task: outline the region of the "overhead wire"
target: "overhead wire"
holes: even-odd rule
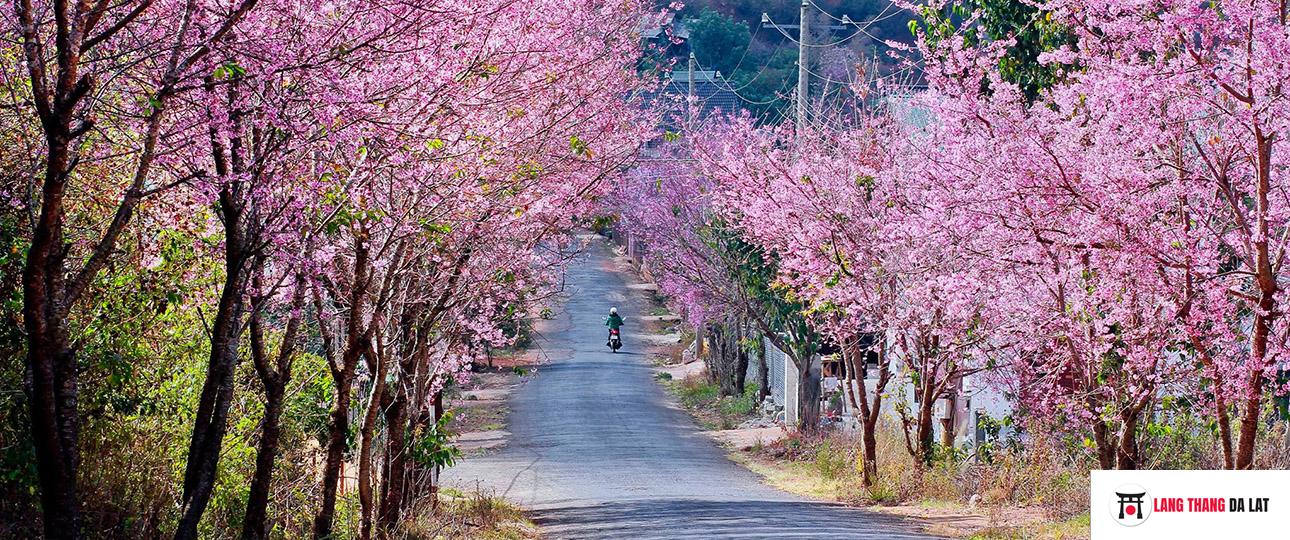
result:
[[[904,10],[898,9],[890,14],[886,14],[889,10],[897,5],[893,2],[889,2],[886,7],[875,16],[864,21],[863,28],[867,28],[877,23],[901,14]],[[846,24],[851,24],[861,28],[859,21],[848,18],[840,18],[835,16],[830,13],[823,7],[815,3],[814,0],[808,0],[812,6],[832,20]]]
[[[809,48],[831,48],[847,42],[862,34],[878,41],[883,40],[867,30],[875,24],[902,14],[900,10],[893,11],[895,3],[889,3],[875,16],[862,22],[836,17],[811,0],[808,0],[813,7],[830,19],[856,28],[856,32],[844,38],[825,44],[804,44]],[[761,78],[773,61],[773,52],[754,76],[736,88],[723,78],[718,80],[714,75],[712,84],[730,92],[741,101],[750,105],[763,106],[786,100],[793,101],[796,97],[789,97],[784,93],[791,81],[786,79],[771,99],[765,100],[754,99],[740,93]],[[783,39],[772,48],[777,51],[786,40],[802,46],[801,41],[788,34],[782,27],[767,16],[766,23],[759,25],[750,35],[749,40],[730,75],[733,76],[747,59],[762,26],[768,25],[774,27]],[[849,85],[851,81],[839,81],[813,71],[805,66],[804,71],[828,84]],[[913,65],[909,65],[884,76],[881,79],[894,79],[917,67]],[[701,109],[717,95],[713,94],[703,98],[697,105]],[[715,71],[702,69],[705,67],[695,58],[695,65],[702,71]],[[784,111],[779,111],[780,120],[785,116]]]
[[[766,70],[774,60],[774,52],[767,57],[766,61],[754,76],[736,90],[741,90],[753,84]],[[778,51],[785,41],[782,39],[771,49],[774,51]],[[751,48],[751,40],[750,42],[749,48]],[[732,77],[735,72],[732,71]]]
[[[776,23],[767,16],[766,19],[769,25],[773,27],[786,38],[796,44],[811,48],[830,48],[844,43],[861,34],[870,35],[862,29],[846,37],[831,43],[821,44],[814,44],[808,43],[804,44],[798,39],[791,36],[777,23]]]
[[[750,35],[748,43],[744,48],[743,54],[731,70],[732,75],[741,67],[749,52],[755,42],[757,36],[761,29],[759,24]],[[691,54],[693,54],[693,49],[691,46]],[[696,55],[696,64],[698,61]]]
[[[727,82],[723,80],[719,80],[714,77],[713,84],[731,92],[739,99],[753,105],[764,105],[785,99],[782,96],[763,101],[754,100],[741,94]],[[775,92],[778,94],[787,86],[787,79],[785,84],[781,85],[780,91]],[[696,63],[702,70],[703,66],[696,60]],[[706,100],[716,96],[710,96],[703,101],[706,105]],[[749,85],[745,84],[739,88],[744,88]]]

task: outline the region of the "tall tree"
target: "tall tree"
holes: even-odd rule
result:
[[[166,150],[158,147],[163,132],[172,135],[179,129],[168,121],[178,96],[190,89],[211,47],[226,38],[254,6],[256,0],[244,0],[214,14],[195,15],[202,9],[194,2],[65,2],[39,3],[23,0],[14,5],[32,93],[32,113],[39,121],[45,137],[43,174],[32,182],[40,184],[39,217],[33,224],[31,242],[23,272],[23,315],[30,382],[26,389],[31,409],[32,436],[35,443],[46,535],[54,539],[80,536],[76,488],[79,460],[78,365],[67,322],[69,313],[81,301],[87,288],[108,263],[140,203],[167,187],[153,180],[154,163]],[[103,130],[135,130],[143,135],[126,151],[125,183],[94,182],[79,174],[78,165],[102,152],[119,152],[93,142]],[[69,242],[66,227],[70,193],[85,192],[114,201],[114,209],[85,247],[75,248]],[[136,92],[145,94],[147,106],[140,117],[115,112],[110,105]]]

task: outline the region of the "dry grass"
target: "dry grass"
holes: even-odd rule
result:
[[[735,459],[764,477],[769,484],[792,493],[898,514],[921,522],[929,532],[953,537],[1070,539],[1087,537],[1087,470],[1068,465],[1045,441],[1034,441],[1024,453],[999,452],[990,463],[944,461],[927,468],[919,465],[906,451],[896,429],[882,429],[878,438],[879,480],[871,487],[864,487],[861,474],[861,447],[857,437],[836,433],[814,438],[795,436],[734,455]]]
[[[540,531],[526,516],[523,510],[500,497],[478,490],[470,494],[463,494],[454,490],[445,490],[440,497],[440,504],[437,511],[431,511],[428,504],[414,510],[417,517],[407,520],[402,530],[403,538],[410,540],[466,539],[479,540],[524,540],[541,538]]]

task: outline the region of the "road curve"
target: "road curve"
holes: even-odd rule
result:
[[[616,271],[606,241],[594,237],[569,271],[566,302],[536,342],[549,357],[536,376],[515,390],[510,399],[510,444],[490,454],[466,459],[444,473],[445,485],[471,490],[477,485],[531,509],[535,521],[549,538],[709,539],[730,538],[929,539],[907,521],[867,511],[808,500],[761,484],[759,477],[729,460],[721,449],[699,431],[684,412],[669,406],[667,396],[655,381],[642,346],[633,342],[633,318],[647,313],[648,301],[626,286],[625,277]],[[603,319],[610,305],[616,305],[625,318],[624,350],[612,355],[604,343]]]

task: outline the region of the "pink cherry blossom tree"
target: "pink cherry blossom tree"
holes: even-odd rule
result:
[[[1280,365],[1283,326],[1278,310],[1282,218],[1278,209],[1276,135],[1285,129],[1286,111],[1277,99],[1285,68],[1284,9],[1276,5],[1142,5],[1100,1],[1044,3],[1040,6],[1076,36],[1076,44],[1041,56],[1042,61],[1067,66],[1065,78],[1030,107],[995,69],[1002,42],[967,48],[961,36],[939,40],[934,49],[924,44],[933,91],[924,102],[936,120],[925,153],[947,186],[961,194],[958,204],[974,210],[960,226],[979,228],[973,243],[1010,282],[999,305],[1016,328],[1014,364],[1028,405],[1090,427],[1101,466],[1133,468],[1141,464],[1137,434],[1157,398],[1177,384],[1203,385],[1218,424],[1227,467],[1250,468],[1261,410]],[[1228,416],[1240,414],[1239,440],[1233,441]],[[1052,361],[1057,351],[1065,351],[1066,361]]]
[[[77,491],[79,429],[77,360],[67,324],[69,311],[79,304],[87,288],[107,264],[141,202],[158,194],[180,179],[157,179],[156,165],[170,151],[164,140],[195,135],[185,125],[174,122],[173,110],[183,108],[182,97],[199,86],[209,52],[241,24],[256,0],[207,6],[197,2],[157,1],[121,2],[35,2],[23,0],[3,12],[9,37],[21,43],[31,101],[21,108],[40,124],[44,136],[42,172],[30,182],[39,186],[38,218],[32,225],[31,244],[23,271],[23,316],[31,381],[26,393],[30,404],[46,534],[52,538],[72,538],[79,534]],[[79,191],[113,202],[88,241],[69,238],[66,228],[71,195]],[[109,179],[85,178],[83,163],[106,159],[123,171]],[[125,144],[114,140],[111,133],[119,128],[139,135]]]

